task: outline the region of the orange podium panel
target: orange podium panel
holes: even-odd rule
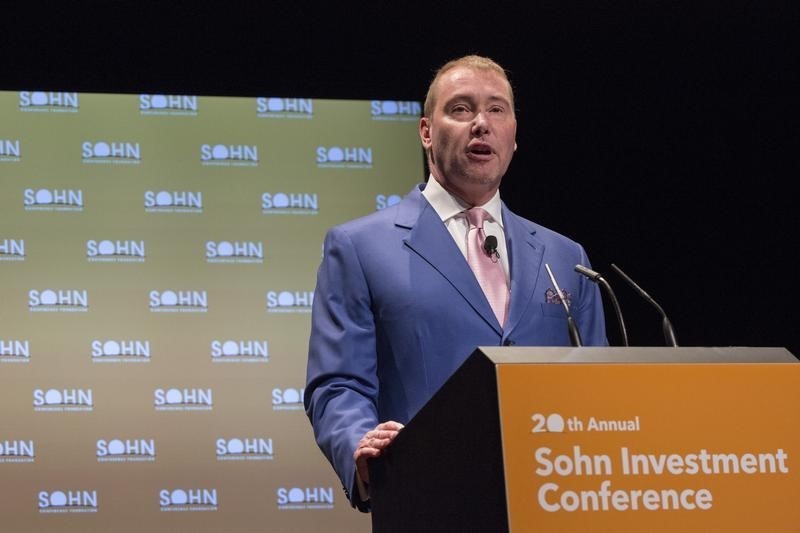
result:
[[[462,531],[722,532],[797,532],[800,525],[800,363],[783,348],[515,348],[479,348],[399,435],[388,455],[371,464],[374,531]]]

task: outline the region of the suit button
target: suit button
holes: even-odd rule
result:
[[[506,339],[503,344],[505,346],[511,346],[515,345],[515,342],[509,339]]]

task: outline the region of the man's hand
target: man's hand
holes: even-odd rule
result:
[[[380,456],[383,452],[397,436],[404,425],[394,421],[388,421],[379,424],[372,430],[368,431],[360,440],[353,456],[356,463],[357,474],[364,483],[369,483],[367,460],[373,458]]]

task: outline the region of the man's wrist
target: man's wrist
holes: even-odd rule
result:
[[[361,478],[357,470],[355,474],[356,482],[356,487],[358,491],[359,498],[363,501],[369,501],[368,483],[364,482]]]

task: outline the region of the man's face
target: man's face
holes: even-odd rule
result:
[[[498,73],[491,70],[475,70],[468,67],[456,67],[446,72],[440,79],[436,88],[436,102],[431,117],[423,117],[420,122],[420,134],[423,146],[430,154],[430,170],[433,175],[447,190],[473,205],[482,205],[494,195],[509,165],[516,147],[515,137],[516,121],[511,101],[510,89],[505,79]]]

